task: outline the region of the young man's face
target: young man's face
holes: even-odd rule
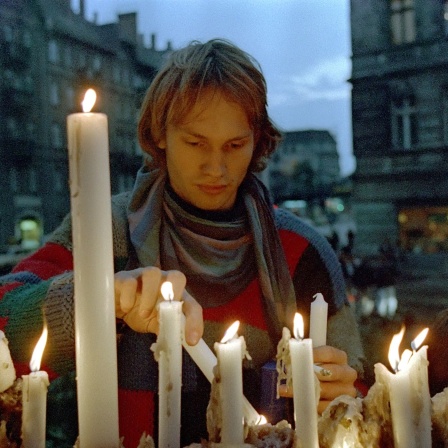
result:
[[[245,111],[236,103],[227,101],[221,94],[204,93],[199,99],[196,104],[181,123],[168,125],[165,138],[159,143],[159,147],[165,150],[166,154],[167,168],[171,186],[180,197],[189,203],[203,210],[228,210],[234,205],[238,188],[246,175],[254,150],[254,133],[249,124]]]

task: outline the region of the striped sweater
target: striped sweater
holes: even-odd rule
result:
[[[50,374],[48,433],[59,447],[74,443],[69,437],[76,437],[76,400],[70,387],[74,385],[75,355],[73,291],[73,267],[70,216],[67,216],[42,248],[20,262],[11,273],[0,278],[0,329],[6,333],[18,376],[29,372],[28,365],[32,350],[42,331],[44,314],[48,326],[49,336],[41,367]],[[278,208],[275,212],[276,223],[296,292],[297,307],[308,322],[309,306],[314,294],[321,292],[329,304],[328,344],[346,350],[350,366],[362,373],[363,354],[357,327],[346,300],[344,281],[338,261],[328,242],[295,216]],[[153,435],[157,428],[157,408],[154,396],[157,390],[157,366],[149,349],[156,336],[152,334],[138,334],[125,326],[117,340],[120,431],[126,447],[136,446],[143,431]],[[221,338],[225,328],[236,319],[244,323],[239,332],[245,337],[252,361],[245,366],[245,394],[258,409],[260,401],[261,367],[275,355],[275,341],[270,340],[263,312],[258,281],[254,279],[239,296],[222,306],[204,309],[205,330],[204,339],[213,349],[213,343]],[[182,412],[182,447],[206,437],[205,411],[209,395],[209,385],[187,354],[184,354]],[[113,221],[114,265],[115,271],[124,270],[130,251],[126,210],[130,194],[125,193],[113,197],[112,206]]]

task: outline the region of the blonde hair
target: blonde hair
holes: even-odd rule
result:
[[[158,73],[148,89],[142,104],[138,126],[138,136],[140,145],[144,151],[150,155],[154,166],[165,167],[165,152],[158,148],[158,144],[165,136],[167,125],[180,123],[192,108],[200,95],[206,89],[223,94],[227,99],[240,105],[246,113],[250,125],[255,134],[255,150],[249,169],[251,171],[260,171],[265,167],[267,159],[275,150],[282,135],[269,118],[267,111],[267,95],[266,82],[258,62],[248,54],[230,42],[222,39],[214,39],[204,43],[194,41],[184,48],[172,53]]]

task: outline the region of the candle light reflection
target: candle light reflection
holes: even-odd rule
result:
[[[47,340],[48,332],[46,325],[44,325],[43,331],[33,351],[30,363],[30,368],[32,372],[36,372],[40,370],[41,361],[46,344]]]

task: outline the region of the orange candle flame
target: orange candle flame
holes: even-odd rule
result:
[[[42,335],[40,337],[34,349],[31,359],[30,364],[30,368],[32,372],[36,372],[40,369],[41,361],[46,344],[47,340],[48,332],[46,325],[45,325],[43,329]]]
[[[96,101],[96,91],[90,88],[86,92],[83,100],[81,103],[83,111],[84,112],[90,112],[92,109]]]
[[[391,341],[388,355],[388,359],[391,366],[394,371],[397,372],[400,361],[399,347],[403,338],[405,330],[404,325],[399,332],[393,336]]]
[[[228,342],[234,338],[237,333],[240,323],[237,319],[229,328],[228,328],[221,341],[221,343],[224,343]]]
[[[411,346],[412,350],[416,351],[421,345],[425,339],[428,333],[429,329],[430,328],[426,328],[421,331],[411,343]]]

